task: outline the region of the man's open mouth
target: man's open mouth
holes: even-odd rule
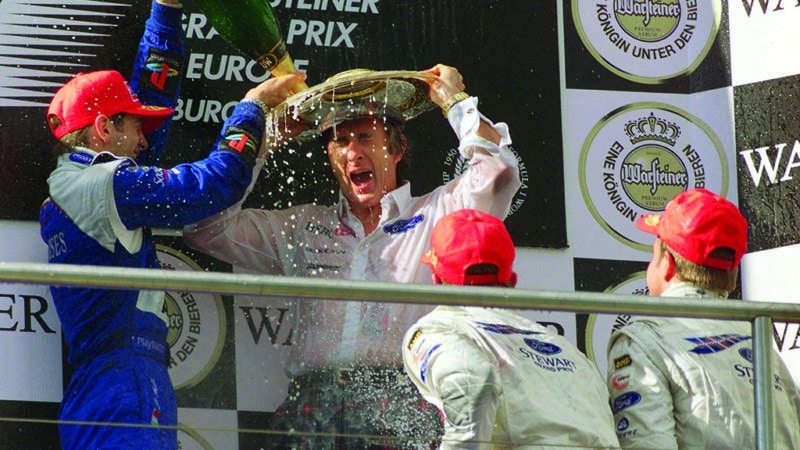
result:
[[[356,186],[361,187],[367,184],[372,181],[373,175],[371,171],[362,171],[360,172],[354,172],[350,174],[350,178],[352,183]]]

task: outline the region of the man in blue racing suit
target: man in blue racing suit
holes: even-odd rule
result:
[[[284,99],[274,97],[276,91],[288,95],[289,89],[305,75],[297,74],[271,79],[249,90],[224,124],[208,158],[168,169],[136,164],[151,152],[148,164],[155,162],[162,149],[178,94],[184,51],[181,23],[182,7],[177,0],[154,0],[140,45],[130,86],[118,71],[104,70],[76,75],[53,96],[46,119],[57,141],[58,163],[48,180],[50,197],[43,203],[40,213],[41,235],[47,246],[51,263],[160,269],[151,227],[181,227],[223,210],[242,198],[248,186],[265,130],[265,110]],[[76,369],[65,391],[59,413],[59,433],[64,449],[115,448],[177,449],[177,406],[168,371],[167,323],[163,292],[52,286],[51,290],[69,351],[68,362]]]

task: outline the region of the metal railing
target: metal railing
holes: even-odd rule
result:
[[[289,296],[305,300],[352,300],[447,305],[482,306],[585,313],[636,314],[656,316],[705,318],[729,320],[751,321],[753,333],[756,447],[761,450],[774,449],[774,421],[772,416],[771,359],[773,318],[785,322],[800,322],[800,304],[769,302],[728,301],[578,292],[519,289],[500,289],[489,287],[469,287],[446,285],[425,285],[273,276],[208,272],[178,271],[32,263],[16,263],[0,262],[0,282],[144,290],[171,290],[236,295]]]

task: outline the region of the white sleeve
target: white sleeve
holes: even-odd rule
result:
[[[669,382],[657,365],[651,360],[647,351],[626,335],[620,333],[613,336],[608,350],[608,372],[607,381],[613,414],[619,440],[623,448],[645,448],[678,449],[678,443],[675,434],[675,418],[673,412],[673,400]]]
[[[293,256],[280,252],[292,252],[292,247],[288,242],[293,232],[294,219],[290,217],[291,213],[287,211],[271,211],[255,209],[241,209],[241,203],[195,224],[185,227],[183,234],[184,242],[190,247],[228,263],[262,273],[275,275],[286,274],[282,261],[293,261]]]
[[[475,142],[487,141],[476,134],[481,120],[492,126],[500,136],[499,147],[508,147],[512,144],[507,124],[501,122],[496,124],[478,111],[478,97],[470,97],[455,104],[448,113],[447,117],[450,124],[460,142],[460,148],[471,145]]]
[[[460,333],[440,327],[426,327],[418,325],[410,329],[404,341],[403,352],[406,370],[424,398],[443,410],[445,434],[442,439],[441,449],[472,449],[485,448],[487,443],[491,442],[496,420],[496,415],[501,389],[496,363],[477,346],[472,340]]]
[[[513,199],[521,184],[517,156],[507,147],[512,143],[505,123],[494,124],[477,111],[477,98],[471,97],[454,105],[448,114],[448,120],[459,138],[459,152],[467,161],[466,167],[456,179],[452,180],[445,186],[443,194],[443,213],[445,214],[457,209],[466,208],[478,209],[504,219],[510,211]],[[476,135],[481,119],[493,126],[501,136],[500,145]]]
[[[265,159],[257,159],[253,171],[252,179],[242,200],[226,210],[211,216],[197,223],[184,226],[183,237],[185,245],[228,263],[265,274],[274,275],[285,274],[281,257],[281,251],[291,252],[291,246],[287,244],[286,236],[290,236],[293,222],[280,218],[282,211],[273,211],[250,209],[243,210],[242,205],[252,191],[264,166]],[[289,257],[283,261],[294,259]]]

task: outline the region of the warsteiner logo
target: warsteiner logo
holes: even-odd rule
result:
[[[225,341],[226,327],[226,315],[220,298],[216,295],[201,293],[165,291],[165,307],[168,318],[168,332],[167,339],[170,349],[169,374],[176,389],[191,387],[202,381],[218,362]],[[156,245],[163,270],[193,270],[202,271],[201,267],[185,255],[169,247]]]
[[[651,211],[661,211],[671,198],[688,188],[689,178],[686,167],[681,159],[672,149],[681,133],[681,129],[677,124],[671,123],[651,112],[649,116],[632,120],[625,125],[625,132],[630,143],[636,147],[619,163],[619,182],[625,194],[636,206]],[[696,180],[695,185],[703,181]]]
[[[598,224],[617,240],[638,250],[649,251],[653,237],[637,229],[635,223],[640,215],[663,211],[668,202],[679,193],[691,188],[707,188],[724,196],[728,186],[728,167],[722,144],[710,128],[699,119],[673,106],[659,103],[642,103],[628,105],[611,112],[595,125],[587,137],[581,151],[579,166],[581,191],[586,205]]]
[[[682,7],[678,0],[654,1],[630,1],[615,1],[614,5],[613,14],[621,28],[631,37],[646,42],[659,42],[669,37],[677,28],[680,22]]]
[[[457,149],[450,149],[447,154],[444,161],[445,170],[442,173],[442,182],[446,183],[459,176],[468,168],[469,164],[468,160],[462,157]],[[529,176],[526,166],[520,155],[512,149],[511,149],[517,160],[521,185],[512,201],[509,213],[510,216],[520,209],[524,203],[527,196]]]
[[[708,53],[716,38],[720,23],[722,6],[719,0],[688,1],[678,0],[600,0],[594,1],[572,0],[572,15],[577,30],[584,44],[597,61],[619,76],[639,83],[658,84],[670,79],[690,73],[696,69]]]

